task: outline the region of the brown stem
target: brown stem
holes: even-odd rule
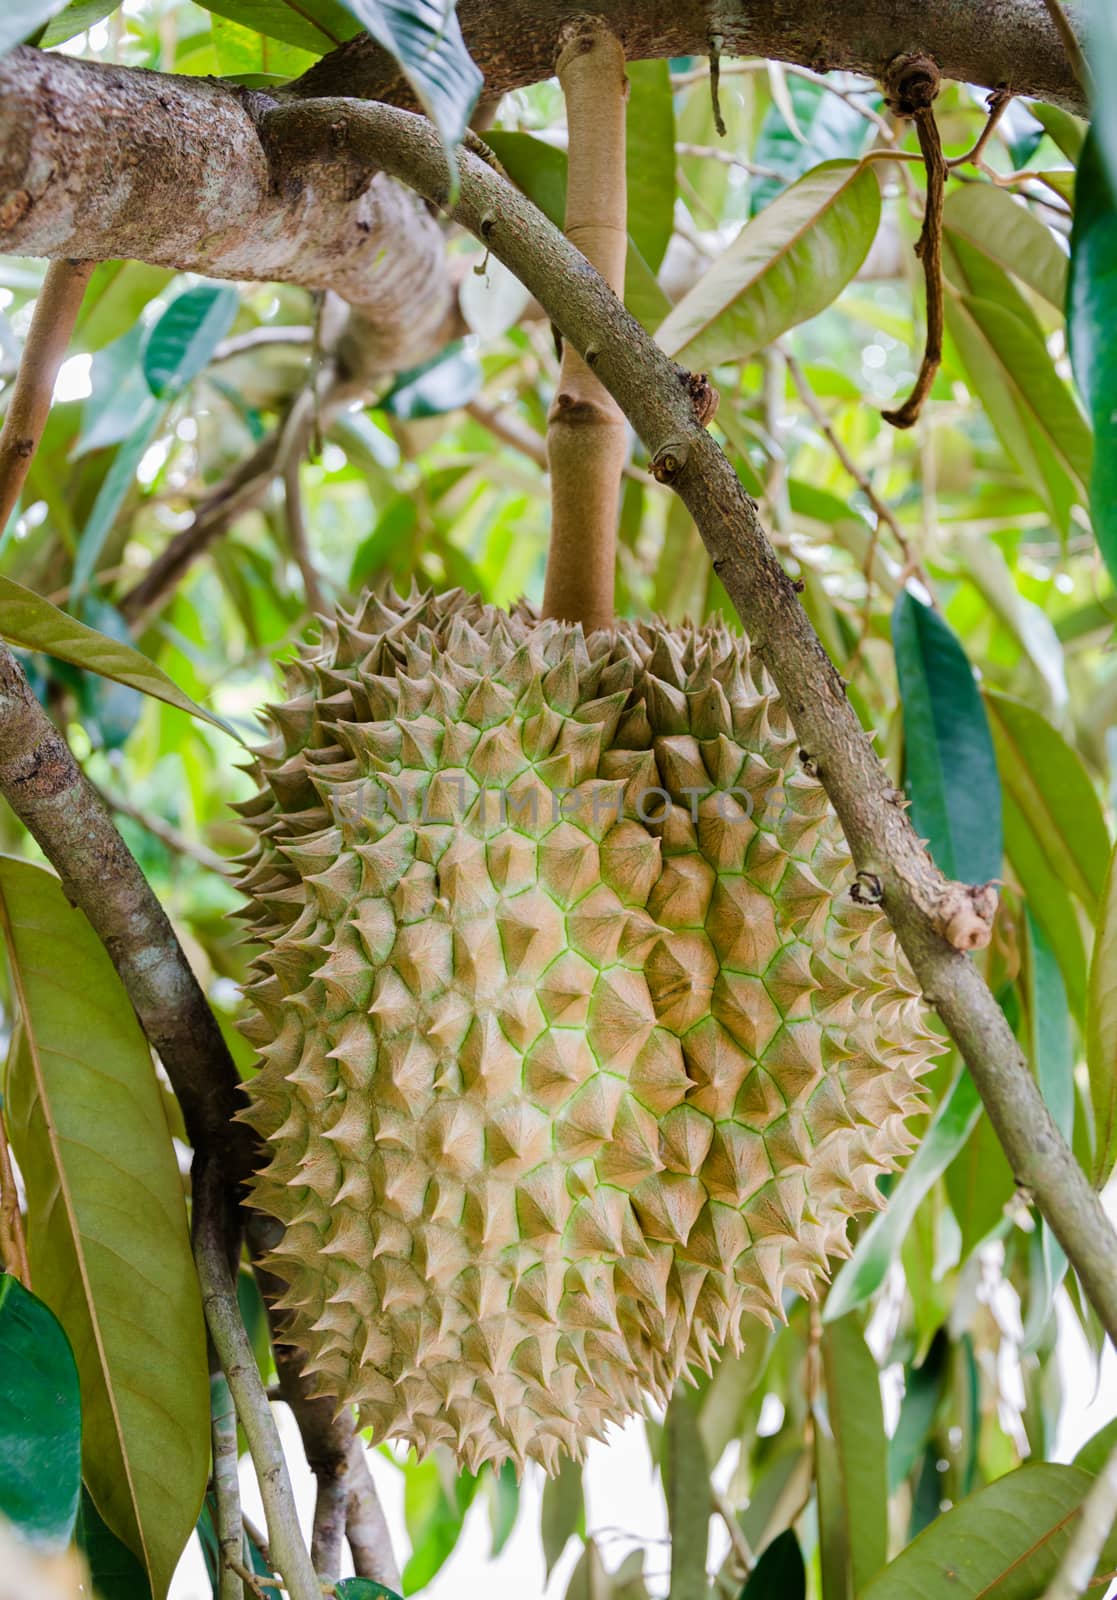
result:
[[[586,631],[610,627],[614,619],[614,582],[619,491],[627,452],[627,432],[622,411],[591,370],[591,365],[568,343],[563,351],[558,387],[548,415],[547,448],[551,477],[551,535],[542,615],[582,624]],[[597,19],[582,18],[569,29],[556,67],[566,100],[569,136],[565,234],[619,295],[623,290],[626,243],[625,136],[626,82],[623,47],[606,26]]]
[[[55,384],[95,261],[57,260],[48,267],[38,298],[0,437],[0,533],[5,529],[18,500],[46,424]]]
[[[313,560],[302,504],[300,478],[301,454],[291,451],[284,463],[282,472],[288,546],[302,577],[306,605],[311,612],[324,614],[328,608],[321,581]]]
[[[445,155],[425,119],[387,106],[346,102],[350,138],[367,162],[407,182],[476,235],[517,275],[576,349],[598,351],[597,372],[650,450],[653,472],[673,485],[692,513],[721,582],[785,701],[802,746],[809,751],[845,831],[861,884],[878,894],[926,996],[942,1018],[970,1069],[1019,1185],[1030,1192],[1065,1250],[1108,1334],[1117,1340],[1117,1237],[1093,1188],[1053,1122],[1003,1013],[966,951],[988,940],[996,895],[945,880],[916,836],[889,776],[871,748],[839,676],[813,629],[736,473],[696,415],[695,382],[664,355],[596,275],[588,274],[570,243],[526,200],[471,154],[459,155],[460,189],[451,208]],[[302,119],[336,119],[335,104],[277,110],[277,120],[294,119],[299,138],[310,136]]]
[[[231,1120],[240,1107],[239,1076],[217,1024],[168,919],[94,789],[79,768],[66,743],[36,699],[19,664],[8,649],[0,645],[0,790],[59,874],[68,899],[84,912],[112,960],[146,1035],[158,1053],[182,1108],[187,1131],[196,1150],[209,1152],[220,1163],[228,1183],[233,1186],[252,1169],[254,1142],[245,1127]]]
[[[913,118],[925,166],[927,187],[923,225],[915,250],[923,266],[926,289],[926,343],[920,369],[910,395],[900,408],[882,412],[883,419],[901,430],[914,426],[941,364],[944,327],[944,295],[942,257],[943,217],[947,166],[932,105],[940,84],[938,68],[927,58],[904,58],[889,78],[889,100],[899,115]]]

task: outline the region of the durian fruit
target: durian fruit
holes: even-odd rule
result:
[[[250,1033],[263,1059],[246,1118],[266,1140],[270,1161],[254,1180],[252,1203],[286,1225],[269,1265],[288,1285],[283,1302],[318,1392],[356,1403],[375,1437],[449,1446],[466,1465],[538,1458],[549,1470],[652,1397],[662,1401],[690,1365],[708,1369],[720,1346],[740,1347],[743,1314],[771,1322],[789,1290],[813,1297],[832,1257],[847,1254],[846,1219],[881,1204],[875,1180],[907,1151],[919,1076],[935,1049],[911,975],[880,912],[851,898],[850,858],[821,784],[804,770],[785,709],[745,639],[720,625],[671,629],[627,622],[585,638],[580,628],[498,610],[459,593],[364,600],[286,668],[288,700],[269,711],[278,736],[258,760],[259,796],[241,810],[259,837],[243,879],[258,940]]]

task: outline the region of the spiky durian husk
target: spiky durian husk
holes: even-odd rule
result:
[[[917,1106],[916,1080],[934,1049],[910,973],[880,913],[851,900],[848,851],[820,783],[803,771],[785,709],[745,640],[720,625],[672,630],[628,622],[584,640],[580,630],[455,595],[365,601],[285,669],[290,699],[270,710],[279,737],[259,758],[260,796],[241,810],[260,838],[243,883],[265,952],[257,961],[251,1034],[263,1058],[247,1118],[268,1141],[271,1163],[255,1178],[253,1203],[287,1225],[272,1262],[319,1392],[357,1403],[376,1436],[450,1446],[466,1464],[535,1457],[548,1468],[652,1397],[664,1398],[682,1371],[739,1342],[742,1316],[779,1317],[786,1289],[813,1296],[854,1212],[880,1205],[875,1179],[910,1147],[903,1119]]]

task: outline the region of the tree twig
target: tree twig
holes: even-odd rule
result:
[[[239,1489],[236,1415],[228,1382],[218,1366],[210,1375],[212,1458],[212,1477],[216,1514],[214,1519],[217,1544],[218,1581],[218,1600],[243,1600],[243,1584],[236,1566],[240,1561],[244,1538]]]
[[[1090,1588],[1105,1545],[1117,1519],[1117,1448],[1111,1452],[1082,1503],[1077,1523],[1055,1575],[1046,1590],[1042,1600],[1076,1600]]]
[[[303,454],[310,435],[315,431],[318,420],[312,384],[296,398],[284,427],[276,462],[283,484],[286,530],[289,549],[302,577],[305,600],[309,611],[324,614],[329,608],[313,558],[303,510],[300,478]]]
[[[944,296],[942,262],[943,215],[947,169],[933,106],[940,80],[937,66],[926,57],[905,59],[889,77],[889,98],[899,115],[913,118],[926,170],[926,198],[923,226],[915,249],[923,267],[926,290],[926,336],[924,353],[914,387],[901,407],[882,412],[883,419],[901,430],[914,426],[941,364],[944,327]]]
[[[210,1160],[196,1165],[193,1189],[193,1227],[194,1251],[207,1326],[236,1406],[237,1416],[247,1438],[265,1510],[271,1560],[291,1600],[321,1600],[321,1590],[300,1531],[295,1500],[275,1420],[268,1403],[251,1344],[241,1318],[229,1265],[225,1219],[226,1196],[218,1169]]]
[[[348,139],[366,162],[409,183],[477,236],[521,279],[576,349],[596,351],[595,372],[618,400],[650,452],[652,471],[675,488],[694,517],[718,575],[783,697],[803,747],[810,752],[846,834],[863,895],[879,901],[892,923],[924,993],[950,1031],[973,1075],[1018,1183],[1030,1192],[1064,1248],[1107,1332],[1117,1338],[1117,1238],[1098,1197],[1051,1118],[1004,1015],[966,951],[988,942],[995,902],[992,890],[948,882],[925,853],[849,701],[841,678],[822,648],[739,480],[696,412],[696,379],[668,359],[563,236],[525,199],[469,153],[459,154],[460,189],[452,206],[445,154],[424,119],[386,105],[346,101],[277,108],[268,114],[284,137],[317,138],[345,112]]]
[[[45,426],[56,381],[95,262],[63,259],[49,264],[36,304],[0,437],[0,533],[4,530],[17,503]]]
[[[26,1289],[31,1289],[29,1258],[6,1126],[4,1108],[0,1106],[0,1263],[5,1271],[18,1279]]]
[[[111,958],[148,1039],[158,1053],[181,1106],[187,1131],[195,1150],[212,1152],[233,1187],[251,1170],[255,1142],[245,1126],[231,1120],[240,1108],[239,1076],[217,1024],[166,915],[93,788],[31,690],[21,667],[8,649],[0,645],[0,790],[59,874],[68,899],[83,911]]]
[[[992,92],[988,98],[988,115],[982,130],[974,144],[964,154],[946,160],[947,169],[952,170],[963,165],[972,164],[980,164],[985,150],[992,135],[1012,100],[1013,96],[1012,92],[1006,89],[999,89]]]

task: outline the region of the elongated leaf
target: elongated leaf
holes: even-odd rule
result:
[[[520,1488],[513,1463],[506,1460],[499,1470],[491,1471],[488,1477],[489,1495],[489,1515],[492,1538],[491,1558],[495,1560],[501,1553],[514,1529],[520,1506]]]
[[[905,1376],[905,1392],[895,1430],[889,1442],[888,1453],[888,1492],[893,1493],[908,1476],[921,1456],[934,1423],[945,1385],[950,1342],[944,1329],[936,1335],[923,1361],[917,1366],[908,1366]]]
[[[137,651],[85,625],[25,587],[0,576],[0,637],[25,649],[40,651],[155,697],[221,729],[239,742],[244,742],[226,722],[189,699],[157,665]]]
[[[193,287],[175,298],[152,328],[146,342],[143,357],[144,372],[153,395],[159,399],[170,398],[182,391],[207,365],[218,345],[228,332],[236,315],[239,299],[236,290],[228,286],[204,284]]]
[[[338,1600],[402,1600],[394,1591],[372,1579],[352,1577],[341,1580],[334,1588],[334,1593]]]
[[[1066,158],[1073,163],[1078,163],[1088,129],[1087,122],[1062,108],[1041,102],[1030,102],[1028,111],[1043,127],[1045,131]]]
[[[740,1600],[806,1600],[806,1572],[798,1540],[793,1530],[787,1529],[776,1538],[761,1555],[740,1596]]]
[[[986,691],[985,700],[1002,786],[1010,793],[1054,873],[1076,895],[1093,917],[1102,891],[1109,860],[1110,842],[1101,804],[1081,758],[1047,719],[1024,703],[994,691]]]
[[[103,481],[87,522],[79,538],[71,582],[71,594],[76,597],[84,592],[94,575],[106,542],[135,479],[137,471],[163,420],[163,408],[149,397],[138,413],[131,432],[121,444]]]
[[[980,1244],[1005,1222],[1004,1208],[1011,1201],[1016,1189],[1014,1176],[988,1117],[980,1116],[964,1148],[947,1169],[945,1180],[947,1194],[961,1233],[961,1258],[964,1262]]]
[[[880,216],[880,188],[874,170],[849,162],[828,162],[806,174],[742,229],[735,241],[671,311],[657,332],[657,341],[668,355],[680,357],[693,367],[711,367],[725,360],[745,360],[794,326],[818,314],[832,302],[860,268],[876,234]]]
[[[1086,952],[1075,903],[1062,879],[1053,869],[1041,843],[1017,804],[1011,790],[1003,790],[1003,824],[1006,854],[1026,894],[1028,907],[1055,953],[1065,982],[1068,999],[1075,1016],[1084,1022],[1086,1010],[1087,968]]]
[[[27,1188],[33,1281],[68,1333],[81,1377],[84,1473],[99,1510],[112,1530],[143,1561],[156,1599],[161,1600],[201,1506],[209,1460],[209,1395],[202,1308],[191,1256],[182,1187],[148,1047],[109,959],[82,914],[69,905],[54,874],[29,863],[0,857],[0,915],[20,1018],[19,1039],[9,1067],[10,1132]]]
[[[852,1258],[842,1267],[829,1292],[823,1309],[823,1322],[830,1322],[865,1304],[883,1283],[892,1262],[896,1258],[920,1202],[965,1143],[981,1112],[981,1101],[968,1071],[962,1070],[939,1108],[902,1176],[889,1195],[887,1210],[876,1215],[860,1236]]]
[[[1056,1569],[1077,1524],[1081,1504],[1093,1481],[1090,1475],[1074,1467],[1042,1464],[1023,1466],[974,1493],[935,1520],[868,1586],[860,1600],[1003,1600],[1033,1600],[1042,1594]],[[1101,1571],[1114,1567],[1117,1537],[1111,1535],[1102,1554]]]
[[[816,165],[831,159],[855,159],[862,153],[872,127],[857,105],[833,91],[832,82],[825,84],[794,76],[783,80],[797,126],[794,131],[775,99],[767,110],[751,157],[756,166],[779,176],[759,176],[750,183],[750,211],[754,215],[766,208],[786,187]],[[879,103],[880,95],[871,92],[864,97],[867,104]]]
[[[563,1552],[569,1538],[585,1529],[585,1511],[581,1465],[564,1456],[557,1475],[548,1478],[544,1486],[541,1520],[541,1533],[547,1577]]]
[[[77,1542],[89,1566],[96,1600],[151,1600],[151,1587],[143,1567],[129,1548],[113,1534],[99,1514],[87,1488],[83,1484],[77,1531]]]
[[[1067,278],[1067,256],[1048,227],[1023,203],[1006,190],[993,184],[963,184],[951,189],[944,208],[944,224],[948,234],[958,235],[1002,265],[1059,310],[1064,306]]]
[[[959,537],[959,548],[964,557],[967,574],[980,591],[992,609],[1016,639],[1041,681],[1050,711],[1060,714],[1066,706],[1068,695],[1063,648],[1051,620],[1042,608],[1022,595],[1016,585],[1010,567],[998,545],[985,534],[966,529]]]
[[[400,64],[422,104],[450,148],[463,138],[484,82],[481,74],[467,51],[451,0],[344,0],[347,7],[378,43],[391,53]]]
[[[71,0],[48,24],[42,36],[37,42],[41,48],[48,48],[61,43],[87,30],[114,12],[123,0]]]
[[[1000,785],[986,713],[966,655],[950,627],[934,612],[907,591],[898,596],[892,615],[892,632],[903,707],[906,785],[911,799],[911,818],[918,834],[928,839],[934,861],[948,877],[975,884],[999,877],[1002,861]]]
[[[69,1340],[52,1310],[12,1276],[0,1275],[0,1513],[27,1541],[61,1550],[69,1543],[78,1511],[81,1483],[81,1413],[78,1374]]]
[[[19,43],[28,38],[66,6],[68,0],[8,0],[0,17],[0,55],[5,54]]]
[[[1076,382],[1095,426],[1095,451],[1090,490],[1090,506],[1098,546],[1111,574],[1117,574],[1117,344],[1111,334],[1117,319],[1117,176],[1106,166],[1096,127],[1086,139],[1077,173],[1067,304],[1068,339]]]
[[[1112,83],[1117,69],[1117,14],[1109,0],[1086,0],[1082,8],[1086,22],[1089,58],[1098,85]],[[1095,126],[1112,185],[1117,193],[1117,110],[1110,95],[1099,92],[1094,97],[1093,113]]]
[[[885,1434],[878,1367],[866,1344],[857,1315],[851,1314],[824,1324],[821,1348],[829,1426],[835,1449],[838,1493],[845,1527],[845,1544],[848,1551],[850,1594],[858,1595],[887,1560],[888,1528],[887,1440]]]
[[[1089,971],[1086,1041],[1091,1100],[1095,1126],[1095,1185],[1100,1188],[1117,1164],[1117,854],[1115,850],[1104,886],[1094,948]]]
[[[671,1570],[669,1600],[691,1600],[705,1594],[707,1581],[706,1570],[711,1502],[709,1487],[710,1465],[707,1461],[700,1428],[697,1399],[692,1389],[679,1385],[669,1403],[665,1420],[662,1471],[671,1540]]]
[[[204,9],[274,38],[318,55],[328,52],[360,31],[360,24],[340,0],[315,0],[312,6],[297,0],[198,0]]]
[[[408,1595],[424,1588],[453,1552],[462,1528],[465,1509],[448,1491],[436,1457],[429,1456],[420,1463],[409,1461],[406,1467],[404,1506],[407,1529],[412,1548],[403,1573],[403,1586]]]
[[[626,181],[629,236],[653,276],[658,271],[674,230],[676,181],[675,120],[668,60],[630,62],[627,68],[629,92],[626,108]]]

